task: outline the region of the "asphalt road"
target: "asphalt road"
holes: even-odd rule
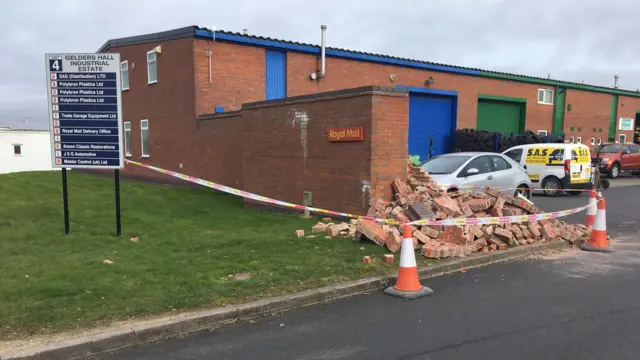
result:
[[[608,233],[613,237],[614,253],[609,254],[575,251],[511,263],[498,264],[428,280],[425,284],[436,291],[431,297],[407,301],[377,293],[291,311],[251,323],[236,324],[209,332],[202,332],[183,338],[131,348],[100,357],[100,359],[297,359],[301,360],[358,359],[457,359],[492,359],[580,359],[640,359],[640,243],[637,239],[640,227],[636,204],[640,199],[640,186],[611,188],[603,193],[607,198]],[[582,205],[588,201],[588,195],[555,198],[533,197],[536,204],[546,210],[559,210]],[[569,219],[582,222],[584,213]]]

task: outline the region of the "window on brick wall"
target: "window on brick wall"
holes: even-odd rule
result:
[[[619,143],[622,144],[626,143],[626,134],[619,134]]]
[[[596,139],[595,141],[595,137],[592,137],[591,140],[590,144],[593,145],[595,145]]]
[[[131,149],[132,145],[131,132],[131,123],[130,121],[126,121],[125,123],[124,121],[124,138],[125,156],[130,157],[132,154]]]
[[[150,156],[149,149],[149,124],[148,120],[141,120],[140,126],[141,132],[141,156],[144,157],[148,157]]]
[[[582,144],[582,139],[581,137],[577,137],[576,143],[578,144]]]
[[[157,56],[156,52],[153,50],[148,52],[147,53],[147,66],[148,80],[148,84],[152,84],[157,83]]]
[[[573,144],[575,141],[573,136],[571,136],[569,142],[569,143]]]
[[[128,90],[129,88],[129,78],[128,61],[125,60],[120,63],[121,83],[121,89],[124,90]]]
[[[553,100],[554,90],[540,89],[538,91],[538,103],[541,104],[553,105]]]
[[[546,130],[538,130],[538,135],[541,135],[546,136],[548,133],[548,131]]]
[[[598,137],[597,141],[597,145],[601,145],[602,143],[602,138],[600,137]]]

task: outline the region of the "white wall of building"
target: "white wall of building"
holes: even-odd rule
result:
[[[51,156],[50,133],[46,130],[25,130],[0,128],[0,174],[25,171],[39,171],[54,170],[51,163]],[[16,144],[20,146],[20,154],[16,156],[15,151]]]

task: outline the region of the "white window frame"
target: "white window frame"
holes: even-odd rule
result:
[[[539,89],[538,92],[538,96],[537,98],[538,104],[550,105],[554,105],[554,90],[546,89]],[[549,97],[548,101],[545,101],[545,95],[548,91]],[[540,96],[541,92],[543,94],[542,97],[543,101],[540,101]]]
[[[157,83],[158,79],[158,73],[157,58],[157,54],[154,50],[150,50],[151,51],[148,51],[146,57],[147,55],[146,61],[147,59],[147,76],[148,84],[153,84]],[[155,69],[155,80],[153,81],[150,80],[150,71],[149,71],[151,62],[152,63],[156,64]],[[149,55],[153,53],[153,60],[149,60]]]
[[[600,137],[598,137],[597,141],[597,145],[601,145],[602,143],[602,138]]]
[[[619,138],[620,144],[625,144],[626,142],[626,134],[619,134]]]
[[[576,142],[578,144],[582,144],[582,139],[581,137],[577,137]]]
[[[548,131],[546,130],[538,130],[537,134],[540,135],[548,136],[546,135],[548,135]]]
[[[591,137],[591,141],[590,143],[591,145],[595,145],[596,141],[595,137]]]
[[[126,144],[128,143],[127,138],[131,139],[131,122],[126,120],[123,124],[124,132],[124,141],[125,157],[130,157],[132,156],[132,152],[128,145]]]
[[[575,140],[574,136],[571,136],[569,142],[570,144],[574,144]]]
[[[147,133],[147,139],[149,139],[149,123],[148,119],[144,119],[140,121],[140,125],[141,145],[141,157],[146,158],[150,157],[150,153],[149,149],[147,149],[147,153],[145,154],[144,138],[143,134],[146,129]],[[149,144],[147,144],[147,147],[149,147]]]
[[[125,60],[120,63],[120,69],[121,89],[122,91],[129,90],[130,84],[129,72],[128,65],[128,60]],[[126,73],[127,84],[126,82],[126,88],[124,82],[125,76]]]
[[[22,148],[23,150],[23,145],[21,144],[12,144],[13,152],[13,156],[15,156],[19,157],[23,155]],[[15,147],[18,147],[20,149],[20,153],[18,154],[15,153]]]

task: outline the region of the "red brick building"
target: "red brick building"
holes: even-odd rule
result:
[[[470,127],[508,133],[529,130],[536,132],[565,133],[567,141],[580,141],[586,144],[611,141],[632,141],[640,109],[639,92],[453,66],[327,47],[323,76],[321,46],[205,29],[193,26],[159,33],[109,40],[98,51],[121,53],[123,80],[123,105],[127,150],[133,159],[287,201],[301,203],[303,190],[313,192],[314,205],[332,207],[340,210],[361,211],[370,196],[387,194],[389,179],[402,172],[407,153],[426,156],[430,136],[434,137],[433,154],[451,151],[453,131],[457,128]],[[336,143],[327,141],[328,128],[362,126],[366,132],[364,142]],[[159,176],[128,165],[124,171],[145,176]]]

